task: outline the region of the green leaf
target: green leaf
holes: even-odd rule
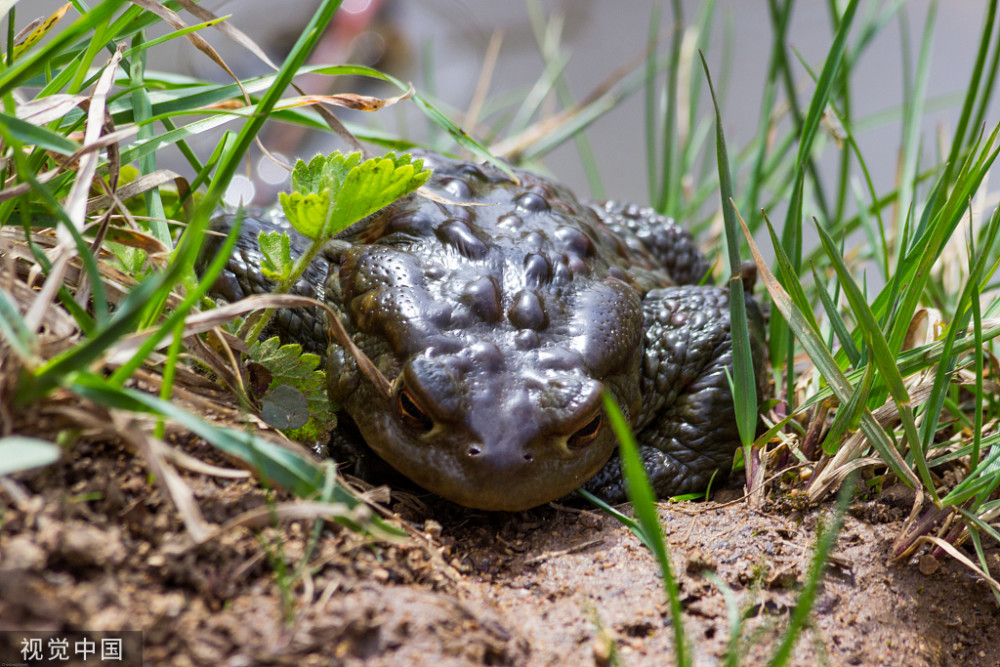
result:
[[[292,192],[279,194],[279,198],[287,218],[298,231],[313,240],[323,240],[420,187],[430,178],[431,170],[423,170],[423,160],[413,160],[408,153],[398,157],[393,153],[364,161],[361,152],[347,154],[335,152],[328,156],[316,156],[307,164],[299,159],[292,172]]]
[[[343,187],[337,198],[331,227],[327,230],[330,235],[382,208],[419,187],[430,177],[430,171],[418,171],[422,166],[422,160],[415,164],[410,164],[410,155],[403,155],[405,159],[396,160],[395,155],[389,152],[384,158],[367,161],[347,174]]]
[[[61,455],[61,450],[58,446],[43,440],[21,436],[11,436],[0,439],[0,476],[6,475],[30,469],[49,465],[57,461]]]
[[[291,386],[282,384],[278,386],[262,400],[261,417],[270,425],[281,430],[296,429],[305,425],[310,417],[306,399],[300,392]]]
[[[276,231],[272,232],[259,232],[258,241],[262,255],[261,271],[268,278],[275,281],[279,281],[287,279],[291,272],[293,264],[290,251],[290,237],[284,232]]]
[[[283,406],[301,403],[298,399],[293,399],[287,389],[278,390],[283,386],[295,390],[303,399],[308,412],[308,419],[301,423],[275,423],[265,416],[267,422],[282,430],[292,439],[304,441],[321,440],[331,432],[336,423],[334,408],[326,391],[326,376],[324,371],[319,369],[319,357],[315,354],[302,352],[301,346],[296,344],[281,345],[279,338],[275,337],[264,341],[255,341],[250,347],[248,357],[265,367],[271,374],[271,380],[266,390],[268,394],[262,400],[267,410],[276,409],[281,410]]]
[[[318,193],[303,194],[298,192],[288,193],[279,193],[279,199],[286,216],[296,229],[309,238],[314,239],[320,237],[329,211],[329,190]]]
[[[0,113],[0,120],[8,129],[14,137],[28,145],[33,145],[66,156],[72,155],[81,148],[79,144],[47,128],[37,126],[15,116],[5,113]]]
[[[35,356],[38,343],[36,336],[29,328],[22,317],[15,298],[4,289],[0,289],[0,340],[5,340],[19,357],[24,361],[35,363]]]

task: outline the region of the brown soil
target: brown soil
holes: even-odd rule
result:
[[[305,577],[277,576],[282,557],[294,568],[308,548],[311,525],[297,522],[255,530],[236,528],[199,546],[192,545],[175,509],[134,456],[114,445],[78,445],[64,462],[5,485],[0,493],[0,628],[144,630],[145,662],[152,665],[539,665],[672,665],[673,627],[653,557],[625,527],[592,509],[556,505],[511,515],[467,511],[440,501],[398,508],[415,529],[413,538],[399,545],[374,544],[347,530],[327,527],[311,555]],[[857,504],[847,516],[805,633],[796,646],[793,665],[1000,665],[1000,645],[988,639],[1000,621],[1000,613],[987,587],[952,560],[890,563],[886,557],[906,509],[905,495],[889,492],[877,500]],[[808,567],[818,525],[829,518],[829,509],[756,512],[739,503],[662,504],[661,514],[682,594],[685,628],[699,665],[720,664],[730,635],[725,600],[715,581],[729,586],[745,619],[739,652],[745,665],[763,664],[780,641]],[[263,491],[249,482],[185,476],[205,517],[220,524],[241,512],[286,497]]]

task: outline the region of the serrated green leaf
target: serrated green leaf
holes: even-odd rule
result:
[[[326,231],[330,235],[384,207],[420,187],[430,178],[431,172],[423,169],[423,161],[419,159],[410,163],[411,156],[407,154],[399,158],[389,152],[386,156],[366,161],[348,173],[340,192],[335,198],[334,210],[330,221],[331,225]]]
[[[430,178],[431,172],[423,169],[423,161],[407,154],[397,157],[394,153],[364,161],[361,152],[347,154],[336,152],[328,156],[316,156],[308,164],[299,160],[292,171],[292,192],[279,194],[279,198],[287,218],[296,229],[313,240],[325,239],[418,188]]]
[[[329,189],[314,193],[302,193],[298,192],[286,193],[279,193],[279,200],[286,217],[297,230],[309,238],[314,239],[320,236],[330,208]]]
[[[275,281],[287,279],[291,272],[293,263],[290,251],[290,237],[284,232],[275,231],[273,232],[260,232],[258,236],[258,242],[262,255],[261,271],[268,278]]]
[[[299,344],[281,345],[280,340],[276,337],[261,341],[257,341],[250,346],[248,356],[268,369],[273,374],[267,390],[274,393],[282,385],[296,390],[304,399],[310,418],[304,423],[284,425],[267,421],[294,439],[303,440],[319,440],[331,431],[335,424],[334,408],[326,392],[326,374],[319,368],[319,357],[312,353],[303,353]]]
[[[328,157],[326,165],[323,171],[324,179],[324,184],[328,184],[334,190],[335,194],[341,189],[350,172],[356,168],[362,163],[363,155],[359,152],[354,152],[349,154],[345,154],[340,152],[335,152]]]

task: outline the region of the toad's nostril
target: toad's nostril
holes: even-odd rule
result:
[[[533,462],[534,458],[533,454],[529,452],[525,452],[523,455],[524,460],[529,463]]]
[[[469,448],[467,452],[470,457],[474,457],[478,456],[482,453],[481,452],[480,448],[474,446]]]

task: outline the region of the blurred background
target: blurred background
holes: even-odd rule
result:
[[[490,115],[497,102],[519,103],[546,69],[530,20],[532,9],[545,16],[551,27],[561,25],[561,53],[569,57],[563,74],[574,99],[581,100],[645,52],[654,4],[651,0],[546,0],[532,4],[486,0],[345,0],[313,61],[368,64],[412,83],[478,138],[492,141],[491,124],[504,113]],[[853,114],[862,129],[856,134],[878,191],[892,185],[901,130],[899,119],[905,48],[911,51],[909,66],[914,67],[930,2],[909,0],[900,15],[875,36],[854,76]],[[719,0],[703,47],[718,87],[725,78],[724,120],[731,153],[746,143],[757,128],[772,36],[767,1]],[[925,151],[935,151],[939,131],[950,137],[972,67],[986,0],[941,3],[937,13],[927,92],[929,106],[922,130]],[[642,88],[591,124],[588,133],[606,196],[649,203],[645,165],[644,93]],[[260,44],[277,63],[295,40],[318,2],[310,0],[277,3],[272,0],[206,0],[200,4],[219,15],[232,15],[231,22]],[[788,48],[818,73],[833,37],[830,2],[796,2],[787,39]],[[149,69],[166,69],[221,82],[228,75],[202,54],[175,39],[152,52]],[[286,125],[268,127],[263,140],[270,149],[292,159],[341,147],[330,135],[303,133]],[[427,123],[409,103],[373,114],[337,112],[342,118],[371,127],[391,129],[417,141],[426,139]],[[545,169],[583,194],[592,190],[574,143],[570,140],[532,166]],[[213,30],[201,32],[239,75],[265,74],[267,68],[244,50]],[[392,96],[396,92],[368,81],[316,78],[304,82],[310,92],[349,92]],[[248,179],[258,201],[272,200],[284,174],[263,163]],[[18,28],[62,4],[52,0],[32,0],[17,4]],[[675,24],[668,2],[660,11],[661,52],[669,50]],[[685,0],[681,3],[684,23],[693,23],[703,3]],[[819,161],[821,171],[835,168],[837,147],[830,143]],[[797,84],[807,100],[813,86],[806,69],[798,64]],[[864,2],[859,13],[876,12],[893,3]],[[711,112],[706,89],[701,98],[706,118]],[[471,105],[480,108],[475,119],[465,118]],[[986,120],[996,123],[995,104]],[[554,109],[552,95],[541,110]],[[455,150],[446,140],[440,147]]]

